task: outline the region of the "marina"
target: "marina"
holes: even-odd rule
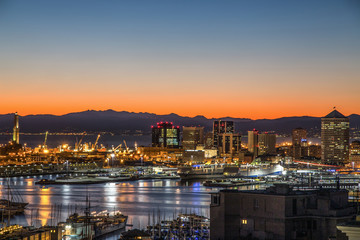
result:
[[[201,182],[183,182],[179,180],[165,179],[167,180],[144,180],[125,182],[116,185],[115,183],[93,184],[89,187],[88,185],[57,185],[46,187],[34,184],[41,178],[37,176],[32,177],[10,178],[10,183],[23,197],[24,201],[29,203],[23,215],[18,215],[11,218],[11,224],[18,224],[23,226],[27,226],[31,224],[37,227],[56,222],[65,222],[67,217],[76,212],[84,211],[85,201],[85,196],[89,193],[92,208],[91,209],[98,212],[106,210],[111,214],[117,208],[122,214],[129,216],[127,223],[133,225],[133,228],[145,229],[150,223],[148,223],[148,216],[161,207],[161,216],[167,219],[172,218],[175,212],[194,212],[200,215],[209,217],[210,192],[216,191],[216,188],[209,188],[202,186]],[[0,179],[1,196],[6,193],[6,183],[5,179]],[[117,240],[120,234],[113,236],[107,236],[105,239]],[[57,215],[54,219],[54,206],[57,205]],[[47,176],[51,179],[57,176]]]

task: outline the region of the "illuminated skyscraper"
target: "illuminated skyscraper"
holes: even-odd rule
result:
[[[241,136],[240,134],[230,133],[222,133],[224,134],[219,134],[219,152],[221,156],[227,155],[231,155],[231,156],[240,152],[241,148]]]
[[[257,130],[253,129],[253,131],[248,131],[248,151],[254,154],[252,155],[255,157],[257,157],[259,154],[259,142],[258,144],[259,138],[259,132]]]
[[[234,133],[234,125],[233,121],[226,121],[218,120],[213,122],[213,143],[214,147],[219,147],[220,144],[219,137],[220,134],[229,133]]]
[[[276,134],[271,134],[266,132],[258,135],[258,145],[259,153],[257,154],[261,155],[272,154],[272,155],[276,154]]]
[[[152,126],[152,147],[156,147],[179,148],[180,140],[180,130],[179,126],[175,127],[174,128],[173,123],[165,122],[164,122],[157,123],[157,126]]]
[[[307,132],[305,129],[301,128],[297,128],[292,130],[292,154],[294,159],[300,159],[302,156],[302,149],[304,146],[304,144],[307,144]]]
[[[204,127],[185,127],[184,125],[183,129],[182,138],[182,145],[184,149],[189,150],[195,150],[197,145],[199,144],[203,144],[204,142]]]
[[[17,113],[17,111],[14,116],[14,120],[13,135],[13,142],[17,144],[19,144],[19,117]]]
[[[334,110],[326,116],[321,119],[321,143],[322,159],[325,163],[341,165],[349,161],[349,119],[342,114],[336,110]]]

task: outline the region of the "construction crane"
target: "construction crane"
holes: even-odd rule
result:
[[[125,148],[127,153],[129,152],[129,149],[127,145],[125,140],[123,140],[124,144],[125,144]]]
[[[46,131],[45,136],[44,142],[42,146],[43,149],[46,149],[47,148],[46,145],[48,133],[48,131]]]
[[[100,137],[100,135],[99,133],[95,142],[92,147],[93,152],[94,151]]]

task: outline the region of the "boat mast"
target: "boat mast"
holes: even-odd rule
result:
[[[9,227],[11,223],[10,220],[11,211],[10,208],[10,184],[9,182],[10,180],[8,176],[7,181],[7,185],[8,193],[7,191],[8,195],[8,225]]]

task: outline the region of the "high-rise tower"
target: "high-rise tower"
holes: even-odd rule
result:
[[[175,127],[174,125],[173,127],[173,123],[165,122],[161,122],[156,124],[158,125],[156,126],[152,126],[152,146],[155,147],[179,148],[180,142],[180,130],[179,126]]]
[[[321,142],[322,160],[326,163],[341,165],[349,161],[349,119],[342,114],[336,110],[334,110],[326,116],[321,119]]]
[[[258,136],[259,138],[259,132],[255,129],[251,130],[253,131],[248,131],[248,151],[254,154],[252,155],[255,157],[257,157],[259,154],[259,141]]]
[[[232,121],[227,121],[217,120],[213,122],[213,143],[214,147],[218,147],[222,144],[221,142],[222,140],[218,138],[220,134],[229,133],[234,133],[234,122]]]
[[[17,113],[17,111],[14,116],[14,120],[13,135],[13,142],[17,144],[19,144],[19,117]]]
[[[297,128],[292,130],[292,155],[294,159],[299,159],[304,156],[302,156],[302,149],[303,149],[305,144],[307,144],[307,132],[305,129],[301,128]]]

